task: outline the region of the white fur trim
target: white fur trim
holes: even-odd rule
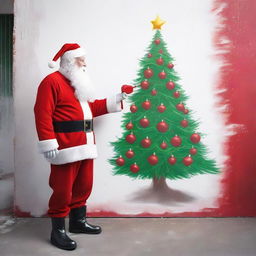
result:
[[[93,117],[92,118],[92,113],[88,103],[87,101],[80,101],[80,105],[81,105],[83,111],[84,119],[92,119]]]
[[[51,68],[55,68],[56,66],[56,62],[55,61],[51,61],[48,63],[48,67]]]
[[[78,161],[86,159],[93,159],[97,157],[98,156],[97,151],[96,145],[94,144],[85,144],[87,145],[83,145],[74,147],[67,148],[60,150],[59,151],[58,155],[53,159],[46,159],[52,164],[57,165],[69,163]]]
[[[108,113],[117,112],[118,112],[122,111],[121,104],[121,102],[116,103],[118,102],[116,102],[117,98],[117,95],[113,95],[113,96],[107,98],[107,109]]]
[[[63,57],[70,59],[71,58],[80,57],[85,55],[86,53],[84,49],[80,47],[81,48],[78,48],[74,50],[66,51],[63,55]]]
[[[50,139],[48,140],[39,141],[38,143],[38,147],[39,153],[43,153],[51,150],[56,149],[60,146],[59,145],[56,139]]]
[[[90,144],[94,144],[94,133],[92,132],[87,132],[86,135],[87,144],[90,145]]]

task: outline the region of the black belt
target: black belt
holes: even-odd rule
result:
[[[93,131],[93,120],[80,120],[78,121],[65,121],[53,122],[54,132],[61,133],[61,132],[65,133],[72,132],[81,132],[79,131],[89,132]]]

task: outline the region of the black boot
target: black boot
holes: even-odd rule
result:
[[[82,207],[71,209],[69,216],[69,232],[74,233],[79,233],[94,234],[98,234],[102,231],[100,226],[90,225],[92,224],[87,223],[86,218],[86,206],[82,206]]]
[[[65,226],[65,218],[51,218],[52,222],[51,242],[53,245],[61,249],[68,250],[72,250],[76,249],[76,242],[70,239],[66,233]]]

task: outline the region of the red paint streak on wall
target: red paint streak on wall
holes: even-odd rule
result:
[[[29,212],[25,212],[20,210],[18,206],[14,206],[14,216],[23,218],[28,217],[33,217]]]
[[[230,64],[222,67],[219,82],[217,89],[225,89],[225,91],[219,95],[220,99],[219,104],[227,103],[228,107],[223,113],[226,117],[226,125],[233,124],[241,125],[241,127],[236,129],[236,133],[227,140],[225,144],[225,154],[229,156],[229,160],[225,164],[225,174],[222,182],[223,188],[222,195],[219,199],[220,209],[216,210],[223,216],[256,216],[256,115],[254,111],[256,104],[256,20],[255,16],[256,12],[256,1],[252,0],[216,0],[214,12],[223,4],[228,5],[221,11],[220,16],[225,19],[223,22],[224,28],[217,32],[214,39],[215,46],[221,50],[226,49],[226,46],[221,42],[222,38],[226,38],[230,40],[228,52],[219,55],[224,62]]]
[[[115,212],[102,211],[96,212],[89,212],[87,216],[90,217],[120,217],[118,218],[127,217],[133,217],[137,218],[144,217],[155,217],[153,218],[163,217],[167,218],[172,217],[186,217],[184,218],[191,217],[224,217],[222,214],[217,212],[213,211],[213,209],[207,209],[209,210],[204,209],[204,211],[198,212],[191,212],[175,213],[167,212],[159,214],[154,214],[146,212],[143,212],[139,214],[119,214]]]

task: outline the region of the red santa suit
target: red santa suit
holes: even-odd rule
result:
[[[46,76],[39,86],[36,101],[34,108],[36,127],[39,139],[39,152],[42,153],[58,148],[59,152],[55,158],[48,161],[51,163],[51,171],[49,183],[53,191],[49,204],[48,214],[52,217],[64,217],[69,214],[70,209],[85,205],[87,199],[91,193],[93,174],[93,161],[97,156],[97,151],[94,131],[92,129],[81,131],[74,131],[62,132],[56,131],[54,124],[65,123],[69,123],[73,121],[80,121],[87,120],[91,125],[95,117],[109,113],[121,111],[123,107],[122,102],[116,103],[116,94],[112,97],[91,102],[80,102],[74,94],[75,90],[71,85],[69,80],[58,71]]]

